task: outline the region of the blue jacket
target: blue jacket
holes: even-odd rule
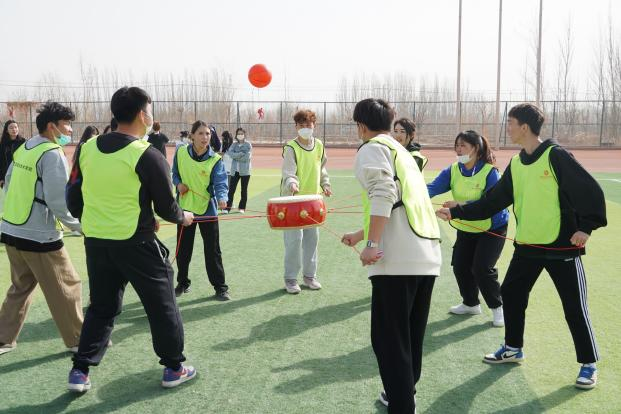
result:
[[[428,191],[431,198],[447,192],[451,190],[450,184],[451,180],[451,166],[449,166],[440,172],[440,173],[431,183],[427,185]],[[497,229],[506,225],[507,225],[509,218],[509,211],[505,209],[492,216],[492,221],[491,230]],[[495,167],[487,176],[485,191],[486,192],[496,185],[496,184],[500,179],[500,173]],[[473,171],[479,171],[484,165],[486,161],[479,160],[472,169],[466,169],[465,164],[459,163],[460,172],[465,176],[469,176],[473,174]]]
[[[227,154],[231,157],[232,160],[230,174],[234,176],[237,171],[240,176],[247,176],[251,174],[251,159],[252,147],[251,143],[245,140],[244,142],[235,141],[228,150]]]
[[[228,178],[222,160],[219,160],[215,165],[211,173],[210,180],[210,184],[207,189],[207,190],[211,196],[210,202],[206,212],[202,215],[213,216],[217,216],[217,205],[216,200],[228,201]],[[198,161],[202,161],[214,156],[216,154],[211,147],[206,153],[199,157],[195,154],[192,144],[187,146],[178,146],[173,160],[172,171],[172,181],[175,187],[183,181],[179,173],[177,159],[177,151],[187,149],[191,158]],[[179,194],[177,190],[177,199],[179,198]]]

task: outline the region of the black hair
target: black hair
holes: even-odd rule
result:
[[[57,102],[49,101],[41,105],[37,110],[36,125],[39,133],[42,133],[46,131],[48,123],[52,122],[57,125],[60,120],[71,121],[75,120],[75,114],[70,108]]]
[[[119,123],[124,123],[128,124],[133,122],[141,111],[145,110],[148,104],[152,103],[151,97],[143,89],[136,87],[130,87],[124,86],[114,93],[111,100],[110,107],[115,119]]]
[[[466,142],[476,148],[476,154],[477,160],[484,160],[486,163],[494,165],[495,163],[495,157],[490,147],[489,142],[485,137],[473,130],[467,130],[459,133],[455,139],[454,144],[455,148],[459,139]]]
[[[517,120],[520,125],[527,124],[531,130],[533,134],[538,136],[540,134],[542,126],[545,120],[542,110],[536,105],[528,103],[523,103],[512,107],[508,114],[508,116]]]
[[[240,131],[244,133],[245,135],[246,133],[246,132],[242,127],[238,127],[236,130],[235,135],[236,137]]]
[[[394,109],[385,101],[381,99],[369,98],[357,103],[354,109],[353,120],[358,123],[365,125],[370,131],[389,131],[395,115]]]
[[[11,119],[12,120],[7,120],[4,125],[4,126],[0,140],[0,144],[4,144],[10,140],[10,135],[8,131],[9,126],[12,124],[17,124],[17,122],[16,121]],[[15,139],[23,138],[18,134]]]
[[[203,121],[199,120],[196,120],[192,125],[191,130],[191,134],[193,134],[201,127],[207,127],[210,133],[212,132],[208,125]]]
[[[98,135],[99,135],[99,131],[97,127],[95,126],[87,126],[84,130],[84,131],[80,139],[79,143],[83,143],[87,141],[92,137]]]
[[[229,131],[228,130],[224,130],[222,134],[223,139],[226,139],[232,141],[232,137]]]
[[[416,130],[416,126],[415,122],[407,118],[401,118],[397,120],[396,120],[393,125],[393,129],[398,125],[399,125],[405,129],[407,137],[412,137]]]
[[[118,128],[118,122],[115,117],[112,117],[110,123],[110,130],[113,132],[117,130]]]

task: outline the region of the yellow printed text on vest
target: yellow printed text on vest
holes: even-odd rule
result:
[[[465,176],[461,173],[458,162],[452,164],[451,169],[451,175],[450,186],[453,199],[459,203],[463,204],[467,202],[479,200],[484,193],[488,176],[494,167],[490,164],[484,164],[483,168],[472,176]],[[471,233],[479,233],[490,229],[492,222],[491,218],[473,221],[462,220],[448,222],[451,226],[459,230]]]
[[[211,197],[207,190],[210,184],[211,174],[216,164],[222,157],[217,154],[205,160],[197,161],[192,158],[189,153],[189,145],[183,145],[177,151],[177,164],[180,177],[182,182],[191,190],[180,196],[179,203],[182,209],[192,212],[195,214],[202,215],[207,211]]]
[[[559,186],[550,163],[550,152],[554,146],[550,146],[534,163],[526,165],[521,162],[519,154],[513,157],[510,164],[514,201],[513,207],[517,225],[516,238],[517,243],[540,244],[551,244],[559,237],[561,222],[561,213],[559,195]]]

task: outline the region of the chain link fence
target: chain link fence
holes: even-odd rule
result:
[[[253,144],[264,145],[281,145],[296,136],[293,115],[298,109],[311,109],[318,115],[314,134],[330,146],[359,146],[355,124],[351,118],[355,102],[231,101],[155,101],[153,105],[154,119],[160,122],[163,131],[172,141],[180,139],[181,131],[188,131],[193,122],[200,119],[216,127],[219,135],[226,129],[233,134],[237,127],[243,127]],[[415,120],[417,127],[417,139],[425,146],[451,147],[458,130],[473,129],[488,137],[493,145],[499,147],[513,146],[506,134],[506,121],[509,108],[520,102],[501,101],[498,124],[495,124],[495,101],[455,101],[392,102],[398,117],[407,117]],[[567,147],[621,147],[621,102],[609,101],[545,101],[540,104],[547,118],[541,135],[546,138],[554,137]],[[101,133],[112,117],[108,102],[63,102],[74,110],[76,117],[73,127],[73,141],[77,142],[87,125],[95,125]],[[23,136],[36,135],[35,117],[39,102],[0,102],[0,121],[16,120]]]

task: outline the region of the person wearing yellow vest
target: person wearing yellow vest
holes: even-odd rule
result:
[[[459,315],[468,314],[478,315],[482,313],[478,296],[480,291],[487,305],[492,311],[493,316],[492,321],[493,326],[500,327],[504,326],[503,308],[498,279],[498,271],[495,266],[504,246],[504,239],[484,232],[490,231],[500,235],[506,235],[509,216],[508,209],[503,209],[490,219],[471,222],[453,222],[449,223],[458,231],[452,254],[452,265],[462,299],[461,303],[448,309],[450,313]],[[458,134],[454,143],[454,148],[457,155],[457,161],[443,170],[427,187],[431,198],[451,190],[453,200],[444,204],[445,207],[451,207],[461,203],[467,203],[477,200],[500,180],[500,173],[494,165],[495,158],[486,138],[474,131],[468,130]]]
[[[153,348],[164,368],[161,385],[166,388],[174,387],[196,377],[196,370],[191,366],[185,366],[183,325],[176,301],[173,282],[174,272],[168,259],[169,251],[154,234],[160,228],[154,214],[169,222],[187,225],[193,222],[193,214],[182,210],[173,196],[168,163],[159,151],[141,138],[148,134],[153,122],[151,99],[145,91],[136,87],[122,87],[112,95],[110,109],[118,123],[117,131],[90,139],[80,147],[66,190],[67,205],[74,216],[80,219],[85,238],[86,263],[89,276],[90,303],[87,309],[78,347],[68,379],[68,390],[83,393],[92,387],[89,376],[90,367],[99,365],[105,353],[115,320],[122,310],[123,295],[127,284],[131,284],[140,298],[149,322]]]
[[[322,194],[330,198],[332,192],[326,166],[327,159],[323,143],[313,135],[316,122],[316,115],[312,110],[304,109],[296,112],[293,117],[298,136],[287,143],[283,149],[283,157],[281,191],[281,195],[313,195]],[[300,294],[301,289],[297,281],[298,274],[302,271],[303,284],[311,290],[318,290],[322,287],[317,277],[318,252],[317,252],[319,232],[317,227],[304,229],[284,230],[285,255],[284,264],[285,291],[291,294]]]
[[[371,341],[377,360],[384,389],[380,394],[380,400],[392,413],[415,413],[415,387],[421,374],[424,337],[435,278],[441,273],[440,232],[421,172],[407,150],[389,135],[395,111],[388,103],[380,99],[367,99],[356,103],[352,119],[357,123],[358,135],[363,142],[358,151],[355,161],[355,175],[361,185],[364,210],[364,227],[360,231],[345,234],[342,239],[343,244],[354,246],[363,240],[367,243],[360,256],[361,264],[367,267],[372,286],[371,321]]]
[[[521,362],[526,358],[523,351],[525,315],[530,292],[544,268],[550,276],[560,297],[565,315],[573,340],[578,362],[581,364],[575,386],[582,389],[594,388],[597,382],[597,369],[595,364],[599,355],[588,311],[586,277],[581,258],[585,253],[584,247],[592,231],[607,225],[604,193],[597,182],[575,159],[572,155],[551,139],[542,142],[539,135],[545,118],[540,108],[532,104],[525,103],[513,107],[508,114],[507,132],[513,142],[523,149],[514,156],[499,182],[478,201],[438,210],[437,215],[443,219],[484,220],[512,204],[516,219],[515,251],[501,287],[501,292],[504,304],[505,342],[498,351],[484,356],[484,361],[491,364]]]
[[[55,102],[47,102],[39,108],[36,123],[39,134],[29,139],[16,150],[6,175],[4,211],[0,228],[0,242],[5,244],[11,272],[11,283],[0,311],[0,355],[15,349],[18,336],[22,328],[37,284],[41,287],[54,321],[68,350],[74,352],[78,344],[83,319],[82,308],[82,288],[81,281],[63,244],[63,234],[60,223],[75,231],[81,232],[80,223],[68,211],[64,195],[68,174],[67,161],[61,147],[69,141],[72,131],[71,122],[76,117],[70,108]]]
[[[178,225],[177,234],[178,255],[176,260],[178,271],[175,292],[178,297],[190,291],[191,281],[188,276],[190,263],[193,251],[196,228],[199,228],[203,241],[203,248],[206,272],[209,280],[215,291],[216,299],[224,301],[230,300],[229,288],[226,283],[219,238],[219,225],[217,219],[217,208],[225,209],[227,205],[228,190],[227,175],[220,155],[216,153],[210,146],[211,130],[205,122],[199,120],[192,125],[190,134],[191,144],[177,147],[172,166],[173,182],[177,190],[177,198],[182,209],[193,213],[197,216],[206,216],[210,218],[183,228]]]
[[[411,120],[407,118],[402,118],[395,121],[393,125],[393,137],[413,156],[420,171],[423,171],[428,162],[428,158],[421,153],[422,148],[420,144],[414,141],[416,134],[416,124]]]

